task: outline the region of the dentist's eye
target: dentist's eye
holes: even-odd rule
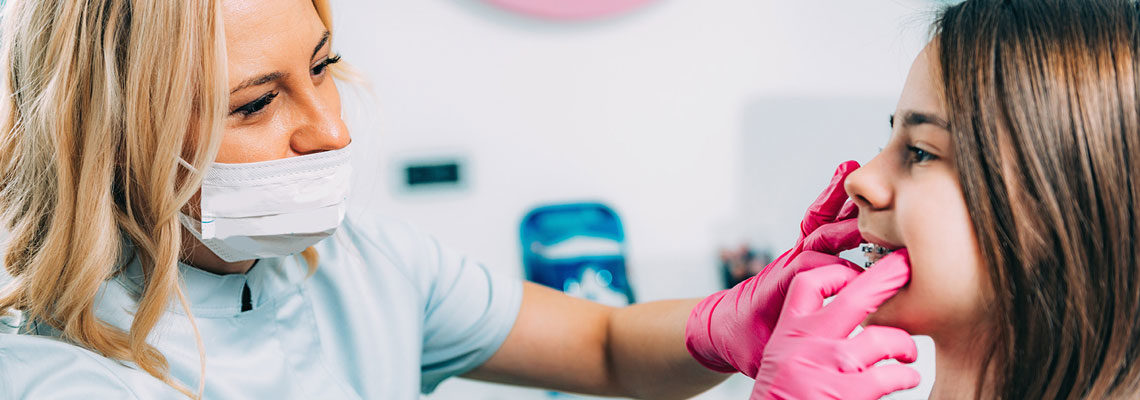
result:
[[[271,103],[280,92],[269,92],[255,100],[239,107],[232,111],[230,115],[240,114],[244,117],[248,117],[259,112]]]
[[[931,161],[938,159],[938,157],[931,153],[927,151],[917,147],[913,146],[906,146],[909,153],[908,161],[912,164],[916,164]]]
[[[335,64],[341,61],[341,57],[342,56],[338,55],[334,57],[327,58],[316,64],[310,71],[312,75],[319,75],[323,74],[326,70],[329,65]]]

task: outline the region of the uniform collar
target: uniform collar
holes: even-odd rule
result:
[[[241,314],[242,290],[248,284],[250,291],[253,309],[283,295],[287,295],[303,281],[307,275],[307,267],[294,256],[260,259],[246,274],[219,275],[179,262],[178,269],[182,280],[184,292],[195,316],[208,317],[226,317]],[[130,257],[131,261],[124,267],[116,279],[137,295],[141,294],[144,280],[141,266],[138,257]],[[172,311],[183,312],[181,307],[175,301],[172,305]]]

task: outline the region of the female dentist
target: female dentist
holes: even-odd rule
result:
[[[0,211],[11,236],[4,248],[4,266],[14,279],[0,295],[0,312],[20,311],[19,334],[0,335],[0,398],[321,398],[413,399],[452,376],[594,394],[661,399],[692,397],[738,370],[757,379],[756,397],[874,397],[915,384],[913,372],[871,366],[883,358],[913,359],[913,343],[904,333],[870,329],[854,347],[845,334],[908,279],[906,262],[864,273],[834,255],[860,242],[851,207],[844,208],[843,178],[858,165],[845,163],[806,216],[798,244],[756,278],[703,300],[674,300],[613,309],[498,275],[403,224],[375,216],[345,218],[350,152],[356,152],[341,117],[329,9],[324,0],[135,0],[61,1],[7,0],[1,20]],[[846,287],[836,301],[821,309],[822,299]],[[794,316],[780,318],[782,307]]]

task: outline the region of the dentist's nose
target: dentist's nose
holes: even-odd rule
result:
[[[349,144],[351,140],[347,127],[340,115],[339,104],[328,104],[329,102],[324,101],[314,92],[308,95],[304,105],[304,111],[301,113],[303,120],[297,127],[290,140],[290,145],[297,154],[307,154],[325,151],[341,149]]]

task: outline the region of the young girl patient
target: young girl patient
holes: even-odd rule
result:
[[[877,157],[849,176],[844,187],[859,207],[859,227],[864,239],[889,249],[908,248],[912,270],[910,283],[869,317],[866,323],[893,326],[933,338],[936,345],[936,380],[931,398],[1062,399],[1140,398],[1140,328],[1140,248],[1135,241],[1140,225],[1140,67],[1140,13],[1136,1],[971,0],[946,9],[936,23],[934,38],[914,62],[892,121],[893,136]]]

